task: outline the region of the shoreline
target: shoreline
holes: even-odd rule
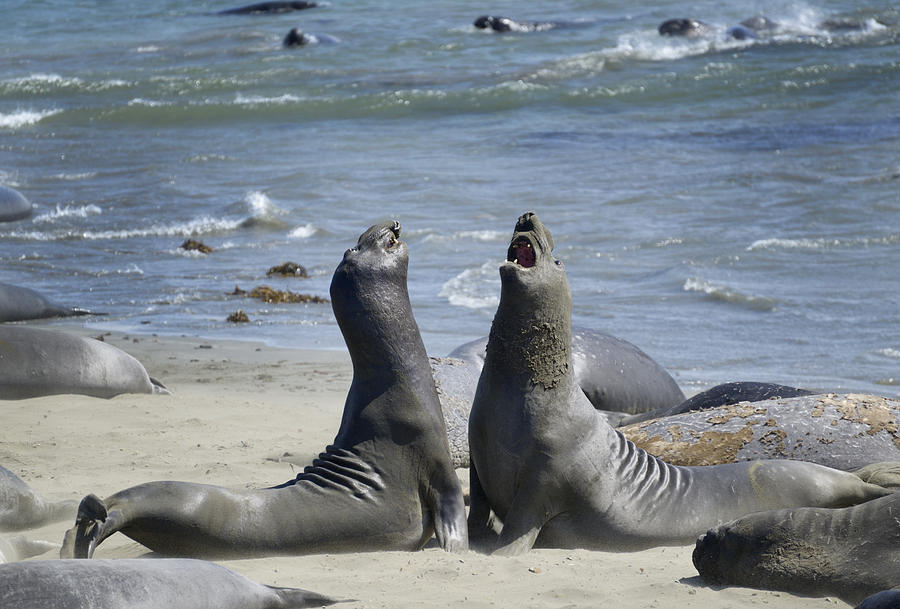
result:
[[[347,352],[283,349],[258,344],[187,337],[133,335],[103,330],[104,340],[130,353],[171,390],[173,395],[123,395],[107,400],[83,396],[62,395],[2,402],[6,430],[0,433],[0,461],[48,499],[79,499],[90,492],[105,496],[132,485],[153,480],[183,480],[241,488],[273,486],[294,477],[299,467],[281,458],[288,452],[292,461],[308,462],[331,441],[338,428],[352,372]],[[628,553],[538,549],[516,558],[494,557],[473,553],[447,554],[430,543],[423,551],[332,554],[216,561],[263,584],[305,588],[340,599],[358,599],[340,606],[357,608],[492,607],[517,606],[543,608],[591,606],[610,598],[623,608],[713,606],[795,608],[849,605],[835,598],[817,598],[743,588],[716,589],[702,584],[690,561],[693,546],[668,547]],[[105,541],[96,552],[98,559],[144,556],[148,549],[120,534]],[[27,537],[60,543],[70,520],[23,532]],[[54,550],[35,559],[57,558]],[[467,471],[457,470],[465,486]]]

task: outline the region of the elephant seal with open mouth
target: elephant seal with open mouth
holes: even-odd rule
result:
[[[634,446],[596,411],[575,382],[571,362],[571,296],[564,266],[552,256],[553,238],[534,213],[525,214],[518,219],[505,262],[500,267],[501,293],[469,422],[469,438],[471,455],[469,532],[472,542],[505,554],[523,553],[533,546],[623,551],[689,543],[709,528],[752,512],[796,506],[844,507],[890,494],[884,487],[864,482],[853,474],[803,462],[771,460],[706,467],[682,467],[670,465]],[[499,538],[495,540],[494,516],[502,522]]]

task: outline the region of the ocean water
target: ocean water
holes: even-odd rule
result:
[[[732,379],[770,381],[820,389],[900,395],[900,14],[888,0],[722,3],[666,0],[642,7],[627,2],[568,0],[539,4],[458,1],[328,2],[307,11],[261,16],[216,15],[242,1],[78,0],[61,5],[47,0],[8,1],[0,51],[0,182],[16,188],[34,203],[32,218],[0,226],[0,281],[32,287],[63,303],[105,312],[106,316],[48,322],[135,333],[254,340],[287,347],[344,349],[329,304],[266,304],[228,293],[261,285],[327,297],[330,277],[342,254],[371,223],[398,218],[411,251],[409,279],[413,307],[429,353],[439,355],[488,332],[499,296],[498,269],[518,214],[534,209],[552,231],[572,287],[575,323],[630,339],[670,370],[687,392]],[[488,13],[524,20],[560,22],[566,27],[502,35],[475,29],[471,22]],[[693,39],[661,38],[658,23],[673,17],[697,17],[714,27],[710,36]],[[758,13],[778,21],[779,30],[757,40],[731,41],[724,29]],[[292,26],[321,37],[321,44],[285,50],[280,41]],[[266,269],[289,260],[306,266],[309,279],[266,278]],[[189,237],[215,248],[210,254],[187,253],[178,246]],[[829,31],[820,26],[828,18],[853,20],[860,29]],[[250,324],[228,324],[226,317],[240,308],[250,316]]]

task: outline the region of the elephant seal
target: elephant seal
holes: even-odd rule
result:
[[[878,592],[900,586],[900,492],[885,497],[843,509],[805,508],[785,509],[752,514],[710,530],[696,541],[692,559],[702,579],[714,585],[736,585],[814,595],[834,595],[853,605]]]
[[[39,527],[45,524],[72,518],[75,514],[78,502],[74,500],[70,500],[55,502],[45,500],[39,494],[20,478],[8,469],[0,466],[0,531],[16,531]]]
[[[743,402],[754,402],[773,399],[812,395],[813,392],[805,389],[770,383],[764,383],[745,381],[740,381],[720,384],[715,386],[671,407],[654,410],[649,410],[624,417],[618,422],[619,426],[630,425],[652,419],[661,418],[691,412],[702,411]]]
[[[91,311],[76,307],[69,307],[57,304],[49,300],[33,289],[0,282],[0,322],[20,321],[36,319],[88,315],[95,315]]]
[[[0,537],[0,564],[16,562],[59,548],[59,544],[40,540],[31,540],[22,535],[15,535],[7,538]]]
[[[658,26],[658,31],[660,35],[669,36],[696,37],[709,35],[713,29],[707,24],[699,20],[688,18],[676,18],[667,20],[662,23]]]
[[[473,23],[474,27],[481,29],[490,29],[496,32],[531,32],[548,30],[560,27],[561,24],[553,22],[530,22],[516,21],[506,17],[489,15],[485,15],[477,18]]]
[[[90,607],[141,609],[194,609],[201,606],[222,609],[298,609],[330,605],[340,601],[307,590],[292,588],[277,588],[259,584],[220,565],[202,560],[161,558],[153,560],[142,559],[72,560],[39,560],[0,565],[0,606],[6,609],[83,609]]]
[[[633,413],[666,411],[684,401],[684,395],[671,375],[649,356],[633,344],[611,335],[590,329],[579,328],[572,331],[572,357],[576,381],[595,408],[602,411],[611,424],[617,424],[624,416],[641,416]],[[446,357],[438,358],[432,357],[432,370],[444,415],[454,467],[469,467],[468,419],[484,360],[487,336],[459,346]]]
[[[863,600],[855,609],[900,609],[900,587],[894,589],[881,591],[870,596]]]
[[[235,15],[239,14],[244,15],[248,14],[255,15],[260,14],[283,13],[313,8],[319,5],[315,2],[299,1],[274,1],[270,2],[262,2],[217,12],[221,15]]]
[[[33,211],[31,203],[20,193],[16,190],[6,186],[0,185],[0,222],[11,222],[21,220],[30,217]]]
[[[292,28],[288,33],[283,40],[283,46],[288,47],[304,46],[311,43],[313,40],[310,36],[304,33],[298,28]]]
[[[526,213],[518,219],[505,261],[500,267],[501,285],[500,302],[492,324],[485,360],[469,421],[471,459],[469,533],[473,545],[491,544],[499,554],[518,554],[534,546],[625,551],[688,543],[712,526],[752,512],[800,505],[842,507],[881,497],[891,491],[863,481],[855,475],[804,462],[773,460],[705,467],[672,466],[638,448],[608,424],[587,399],[574,380],[571,363],[571,296],[563,264],[552,257],[553,237],[534,213]],[[499,538],[495,540],[494,516],[502,522]]]
[[[57,331],[20,326],[0,326],[0,399],[23,399],[41,396],[72,393],[104,398],[110,398],[123,393],[142,393],[169,394],[168,390],[158,381],[150,377],[140,362],[122,350],[98,340],[76,336]]]
[[[812,462],[837,469],[849,471],[871,463],[886,460],[900,461],[900,400],[865,394],[824,394],[773,400],[746,402],[703,411],[665,417],[619,428],[625,436],[639,447],[667,462],[679,465],[711,465],[761,459],[792,459]]]
[[[150,482],[115,493],[103,501],[90,494],[82,500],[75,526],[66,533],[61,557],[90,557],[97,545],[117,530],[157,552],[171,555],[247,557],[251,556],[421,549],[434,533],[444,550],[461,551],[467,548],[465,510],[460,483],[451,465],[446,433],[426,353],[411,307],[407,288],[408,248],[400,239],[400,223],[390,222],[370,227],[346,253],[334,273],[330,289],[334,313],[350,353],[354,374],[335,441],[294,479],[271,489],[239,490],[182,482]]]

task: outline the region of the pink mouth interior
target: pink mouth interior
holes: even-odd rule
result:
[[[514,243],[511,248],[511,259],[516,261],[521,266],[527,268],[533,267],[536,262],[536,258],[535,253],[529,242],[525,240],[519,240]]]

